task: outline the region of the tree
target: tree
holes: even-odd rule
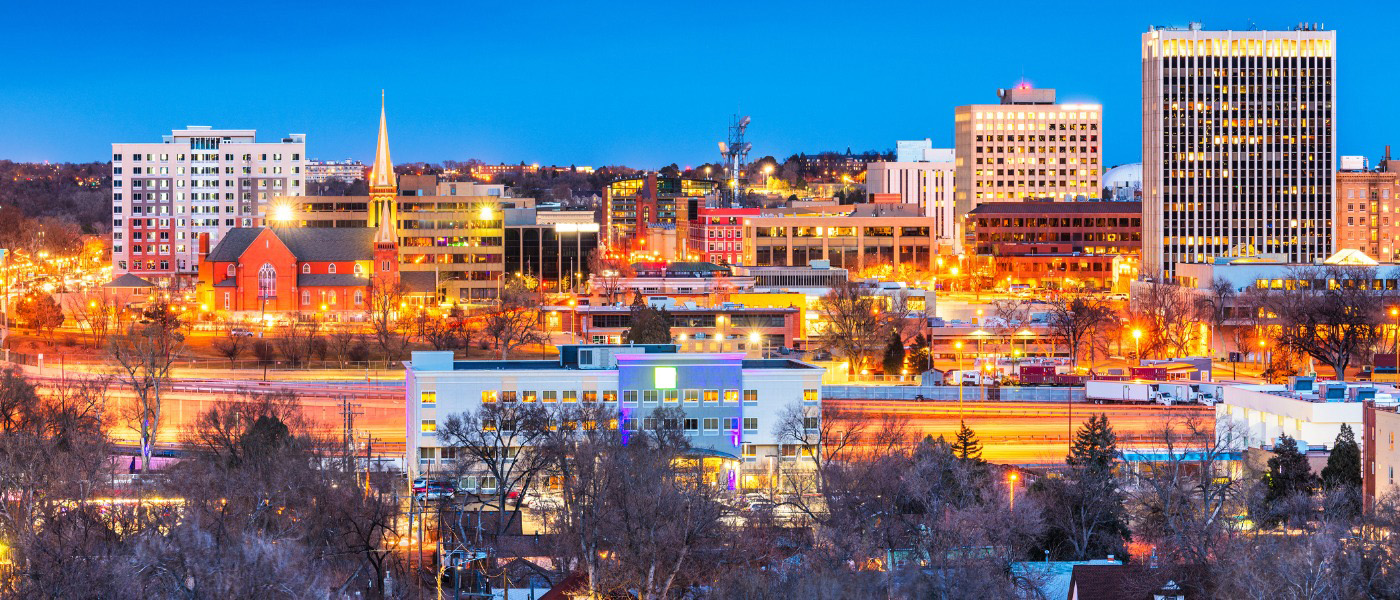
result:
[[[1341,429],[1335,441],[1326,465],[1321,474],[1322,485],[1329,490],[1338,487],[1350,487],[1359,488],[1362,484],[1362,472],[1360,450],[1350,426],[1342,423]]]
[[[1382,338],[1381,334],[1387,297],[1384,291],[1371,288],[1378,280],[1375,268],[1330,265],[1322,268],[1311,267],[1291,270],[1287,278],[1298,283],[1293,289],[1269,290],[1264,295],[1264,306],[1277,317],[1270,320],[1274,327],[1274,337],[1278,345],[1312,357],[1332,368],[1337,379],[1345,379],[1345,370],[1353,361],[1369,353]]]
[[[15,312],[17,318],[41,335],[52,335],[53,331],[63,323],[65,319],[62,309],[50,294],[39,292],[33,292],[21,298]]]
[[[1217,277],[1211,283],[1206,293],[1197,297],[1196,304],[1200,318],[1210,323],[1211,327],[1209,340],[1206,344],[1207,354],[1212,354],[1219,330],[1224,325],[1237,294],[1233,285],[1230,281],[1223,278]]]
[[[975,433],[965,422],[961,422],[959,431],[957,432],[955,440],[952,444],[952,449],[955,455],[961,459],[977,462],[981,462],[982,446]]]
[[[542,299],[537,290],[529,288],[520,278],[512,278],[502,286],[498,305],[490,312],[484,316],[482,331],[484,335],[494,341],[501,354],[501,360],[507,359],[511,351],[525,345],[546,343],[547,339],[539,327],[543,317],[541,311]]]
[[[230,361],[230,368],[235,367],[239,357],[247,351],[252,342],[251,336],[237,334],[230,328],[226,328],[223,334],[212,341],[212,345],[216,352]]]
[[[88,332],[92,346],[97,349],[105,341],[114,319],[116,311],[113,299],[104,292],[93,292],[83,295],[70,295],[66,303],[68,307],[67,312],[73,316],[80,328]]]
[[[390,361],[402,358],[408,347],[410,341],[407,335],[409,321],[403,313],[405,306],[404,295],[406,288],[403,283],[383,276],[376,276],[369,279],[366,310],[366,320],[370,325],[375,340],[384,354],[385,359]]]
[[[1060,558],[1071,560],[1083,560],[1108,554],[1123,555],[1130,533],[1127,523],[1128,517],[1119,478],[1114,471],[1118,458],[1115,434],[1105,415],[1096,415],[1083,423],[1074,438],[1062,477],[1038,479],[1031,490],[1040,500],[1047,529],[1042,545]]]
[[[921,331],[915,337],[910,346],[908,357],[910,366],[913,371],[919,373],[930,371],[933,367],[932,350],[930,341]]]
[[[1067,292],[1060,292],[1052,296],[1049,303],[1048,325],[1055,336],[1065,341],[1072,364],[1076,365],[1082,349],[1087,346],[1093,332],[1113,320],[1115,312],[1109,304],[1096,296]]]
[[[149,468],[151,454],[162,424],[162,404],[164,389],[168,384],[171,369],[175,361],[184,354],[183,336],[163,321],[153,321],[147,324],[132,324],[122,333],[112,337],[108,345],[108,357],[117,365],[117,379],[134,393],[135,403],[128,415],[131,425],[140,435],[140,447],[143,475]]]
[[[606,297],[606,303],[611,304],[617,302],[617,294],[621,289],[621,283],[623,279],[635,276],[635,270],[625,259],[609,257],[605,249],[599,248],[591,252],[588,259],[591,293],[600,293]]]
[[[1196,336],[1198,311],[1193,291],[1173,281],[1165,281],[1161,276],[1151,278],[1156,283],[1144,283],[1135,287],[1129,305],[1129,314],[1134,328],[1144,331],[1140,347],[1143,355],[1156,355],[1162,357],[1178,357],[1188,355]]]
[[[1281,435],[1273,450],[1274,456],[1268,460],[1268,471],[1264,476],[1265,494],[1263,500],[1268,516],[1264,522],[1275,525],[1284,518],[1285,514],[1293,511],[1297,500],[1310,498],[1317,483],[1306,457],[1298,448],[1296,440],[1286,435]]]
[[[1236,459],[1232,456],[1247,438],[1247,433],[1238,429],[1233,423],[1217,424],[1195,418],[1167,420],[1149,442],[1151,447],[1160,448],[1152,457],[1141,461],[1132,503],[1135,509],[1135,535],[1155,545],[1160,560],[1180,565],[1205,565],[1211,563],[1236,529],[1234,517],[1244,511],[1243,485],[1240,478],[1228,476]]]
[[[420,309],[414,319],[417,335],[432,346],[434,350],[448,350],[469,349],[475,332],[464,309],[455,305],[445,314],[440,317],[436,317]]]
[[[457,458],[453,468],[455,475],[491,476],[496,482],[495,493],[482,504],[498,513],[496,536],[504,534],[510,522],[519,515],[521,503],[543,478],[550,458],[540,450],[556,421],[542,403],[521,401],[508,391],[505,396],[483,404],[474,412],[448,415],[436,433],[444,447],[451,448]],[[578,420],[560,418],[561,422]]]
[[[630,309],[630,325],[623,335],[623,343],[636,344],[662,344],[671,343],[672,339],[671,330],[671,314],[664,309],[654,308],[646,304],[634,303]]]
[[[898,331],[892,331],[888,342],[885,348],[882,360],[882,365],[885,375],[890,376],[901,374],[906,356],[905,349],[902,337]]]
[[[276,339],[276,345],[281,355],[294,367],[303,365],[312,352],[314,341],[319,340],[320,326],[320,320],[314,315],[305,315],[301,313],[293,313],[280,329],[279,335]]]
[[[882,305],[883,298],[875,296],[856,282],[846,281],[834,285],[828,293],[819,300],[818,307],[824,317],[824,328],[820,335],[819,343],[822,348],[839,354],[847,360],[851,369],[858,372],[865,367],[870,356],[889,339],[892,332],[902,332],[907,309],[902,298],[894,297],[888,306]]]

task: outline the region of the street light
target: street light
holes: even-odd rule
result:
[[[962,355],[963,341],[957,340],[954,345],[956,351],[957,361],[957,368],[954,373],[957,379],[959,404],[960,423],[963,419],[963,388]]]
[[[1013,471],[1009,476],[1010,507],[1012,511],[1014,511],[1015,503],[1015,485],[1019,475]]]
[[[1135,355],[1138,365],[1142,366],[1142,359],[1140,353],[1140,341],[1142,334],[1142,330],[1136,328],[1131,331],[1135,342]]]

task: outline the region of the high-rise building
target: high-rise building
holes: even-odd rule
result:
[[[341,161],[324,161],[314,160],[306,163],[306,181],[313,183],[325,183],[331,181],[339,181],[348,183],[365,177],[366,166],[358,160],[348,159]]]
[[[1144,270],[1172,274],[1177,263],[1207,262],[1219,257],[1270,255],[1289,263],[1309,263],[1330,257],[1334,246],[1332,226],[1335,180],[1335,32],[1303,27],[1290,31],[1207,31],[1195,24],[1182,28],[1153,28],[1141,36],[1142,73]]]
[[[664,176],[649,173],[619,179],[608,184],[604,201],[605,221],[611,248],[625,253],[636,252],[656,252],[662,258],[676,258],[684,256],[690,216],[698,213],[698,208],[706,204],[708,198],[717,195],[719,185],[716,181]]]
[[[1096,104],[1056,104],[1055,90],[1033,88],[1024,83],[1014,88],[998,90],[1000,104],[976,104],[957,107],[955,113],[956,174],[954,184],[957,215],[961,216],[978,205],[987,202],[1042,200],[1049,201],[1094,200],[1100,197],[1101,159],[1101,106]]]
[[[256,142],[256,130],[215,130],[208,126],[189,126],[153,143],[112,143],[113,188],[112,193],[113,266],[115,274],[132,273],[159,284],[178,287],[193,282],[198,270],[198,237],[206,233],[213,244],[232,228],[262,226],[270,200],[277,196],[299,196],[305,193],[305,135],[293,133],[275,142]]]

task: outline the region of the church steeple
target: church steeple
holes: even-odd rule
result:
[[[397,188],[393,164],[390,157],[384,96],[381,89],[381,112],[375,159],[369,175],[368,185],[370,197],[370,203],[367,224],[371,227],[380,227],[381,221],[387,220],[391,235],[397,220]]]

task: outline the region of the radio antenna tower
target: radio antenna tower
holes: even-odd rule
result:
[[[728,141],[719,143],[719,148],[729,172],[729,179],[728,192],[732,206],[738,206],[738,199],[743,196],[740,186],[740,170],[746,163],[752,145],[744,140],[746,130],[751,120],[749,116],[740,116],[736,113],[731,119]]]

